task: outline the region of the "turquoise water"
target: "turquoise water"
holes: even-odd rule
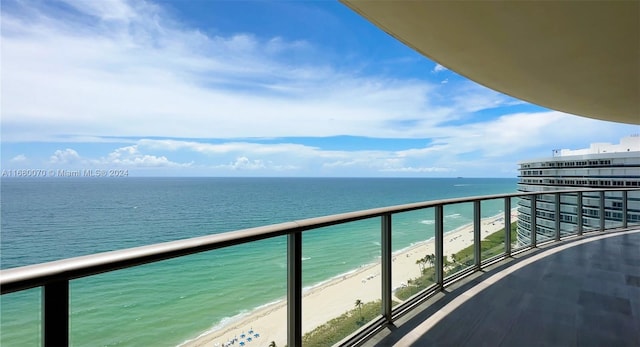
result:
[[[350,211],[436,199],[516,192],[516,179],[274,178],[130,178],[113,180],[59,179],[2,181],[1,209],[2,217],[0,265],[3,269],[88,254]],[[263,305],[283,299],[286,292],[286,238],[281,237],[71,281],[71,338],[73,346],[174,346]],[[309,232],[303,235],[303,285],[309,287],[372,262],[379,256],[380,220],[372,219]],[[0,346],[34,346],[39,344],[39,319],[40,289],[1,296]],[[399,250],[433,236],[433,211],[419,211],[394,216],[394,249]],[[471,222],[471,204],[450,206],[445,209],[446,228],[450,230]],[[483,203],[482,216],[492,216],[502,211],[502,201]]]

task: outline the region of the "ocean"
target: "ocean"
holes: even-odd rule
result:
[[[2,179],[1,186],[0,268],[4,269],[89,254],[339,213],[429,200],[516,192],[516,179],[454,178],[131,178],[106,179],[69,178],[19,179]],[[283,299],[286,294],[286,237],[271,239],[71,281],[71,342],[73,346],[175,346],[259,308]],[[303,284],[307,289],[377,260],[379,256],[380,219],[371,219],[303,233]],[[40,288],[0,297],[0,345],[4,347],[17,346],[38,346],[40,342]],[[393,249],[397,251],[433,237],[433,211],[418,211],[393,216]],[[472,222],[472,204],[445,207],[445,230],[449,231]],[[503,201],[498,200],[482,203],[482,217],[489,217],[503,211]]]

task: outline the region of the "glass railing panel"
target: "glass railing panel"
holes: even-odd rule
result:
[[[623,226],[623,191],[612,191],[610,192],[605,192],[605,209],[604,213],[605,219],[605,229],[619,228]]]
[[[393,300],[400,303],[408,299],[419,292],[429,287],[435,283],[435,229],[434,208],[430,208],[416,211],[394,214],[392,220],[393,233],[392,238],[393,249],[392,268],[392,280]]]
[[[473,246],[474,242],[473,203],[460,203],[458,204],[445,205],[443,213],[444,217],[444,238],[443,242],[444,266],[444,274],[445,278],[453,275],[470,267],[474,267],[474,251]]]
[[[18,292],[2,295],[0,306],[0,329],[2,333],[0,335],[0,346],[41,346],[41,332],[42,326],[41,322],[42,292],[42,288],[35,288]]]
[[[362,327],[381,313],[381,219],[377,217],[304,232],[302,236],[302,269],[303,283],[302,316],[303,346],[327,346],[332,345]]]
[[[493,199],[489,200],[485,200],[481,202],[481,260],[483,261],[501,255],[505,254],[505,243],[506,237],[505,230],[504,207],[504,199]]]
[[[583,192],[583,203],[582,207],[583,213],[583,232],[587,233],[601,230],[600,229],[600,197],[598,192]]]
[[[531,208],[530,210],[531,202],[531,197],[512,198],[512,206],[516,206],[516,212],[512,214],[512,221],[516,222],[516,229],[515,238],[512,238],[512,250],[515,251],[532,246],[531,245]],[[518,220],[514,219],[515,216]]]
[[[627,198],[627,226],[640,226],[640,191],[629,191]]]
[[[577,203],[578,195],[575,193],[566,193],[561,195],[561,205],[560,209],[561,215],[560,214],[561,222],[561,237],[576,235],[578,234],[578,216],[577,214],[578,210]]]
[[[78,346],[101,345],[120,345],[139,346],[178,345],[197,338],[193,343],[211,345],[235,342],[235,346],[255,340],[267,345],[273,339],[280,345],[286,344],[286,237],[264,240],[98,275],[71,281],[70,292],[70,315],[71,343]]]
[[[556,227],[555,222],[556,218],[555,205],[555,194],[541,194],[537,196],[536,227],[536,236],[537,244],[553,241],[555,238]]]
[[[511,225],[509,226],[510,234],[510,241],[511,239],[510,249],[513,250],[518,248],[517,237],[518,213],[518,204],[519,198],[509,198],[511,208],[510,213],[510,217]]]

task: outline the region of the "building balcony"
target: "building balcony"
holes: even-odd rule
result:
[[[390,324],[361,346],[476,346],[480,345],[497,346],[640,346],[640,247],[640,227],[631,230],[607,233],[595,233],[548,244],[493,264],[436,293],[409,313]]]
[[[376,222],[380,256],[376,268],[379,272],[362,281],[377,285],[378,298],[371,303],[377,312],[370,318],[362,318],[359,328],[328,344],[377,346],[444,345],[512,345],[521,344],[584,345],[639,345],[640,339],[640,224],[626,218],[636,212],[632,202],[640,199],[640,190],[618,189],[599,193],[601,212],[605,211],[604,197],[618,193],[623,201],[621,219],[607,221],[605,213],[599,213],[598,228],[581,223],[571,230],[562,230],[559,220],[553,236],[530,233],[528,238],[516,238],[511,226],[517,216],[513,208],[522,197],[537,202],[539,196],[554,195],[558,205],[564,196],[586,192],[581,190],[517,193],[422,202],[309,219],[75,258],[0,271],[0,287],[3,295],[42,286],[41,342],[45,346],[64,346],[74,344],[70,335],[70,282],[83,278],[208,251],[215,253],[232,246],[255,243],[272,238],[286,237],[285,315],[280,326],[283,338],[277,345],[302,346],[307,344],[304,336],[311,328],[310,317],[319,316],[311,308],[302,284],[303,271],[302,239],[311,233],[318,235],[335,226],[367,220]],[[402,230],[395,221],[402,219],[402,214],[416,212],[433,217],[433,253],[427,252],[425,260],[414,264],[417,278],[397,287],[397,274],[403,270],[392,246],[395,235]],[[456,232],[447,229],[445,210],[459,204],[467,205],[472,222],[470,231]],[[503,214],[488,218],[481,213],[485,203],[503,204]],[[359,304],[362,293],[358,289],[339,292],[342,299]],[[465,235],[468,241],[466,249],[454,251],[452,245]],[[266,333],[259,345],[266,345],[271,340]],[[400,288],[414,290],[401,298]],[[503,228],[489,235],[488,226]],[[498,235],[497,242],[487,243],[490,235]],[[315,306],[314,310],[325,310],[323,306]],[[584,221],[579,211],[577,220]]]

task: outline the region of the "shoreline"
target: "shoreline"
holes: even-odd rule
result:
[[[306,333],[352,309],[356,300],[367,302],[380,299],[380,260],[363,265],[346,273],[331,278],[303,290],[303,332]],[[246,342],[245,346],[266,346],[273,340],[279,346],[286,345],[286,297],[282,299],[266,304],[247,313],[231,317],[197,336],[178,345],[180,347],[219,346],[233,340]],[[405,285],[409,279],[420,277],[420,268],[415,262],[424,256],[435,252],[435,239],[433,238],[416,243],[392,253],[392,286],[393,290]],[[473,244],[473,222],[444,233],[444,255],[449,256]],[[504,227],[504,212],[481,220],[481,235],[482,239]],[[511,210],[512,222],[517,221],[517,212],[515,208]],[[246,340],[250,336],[240,337],[249,333],[251,330],[252,340]]]

